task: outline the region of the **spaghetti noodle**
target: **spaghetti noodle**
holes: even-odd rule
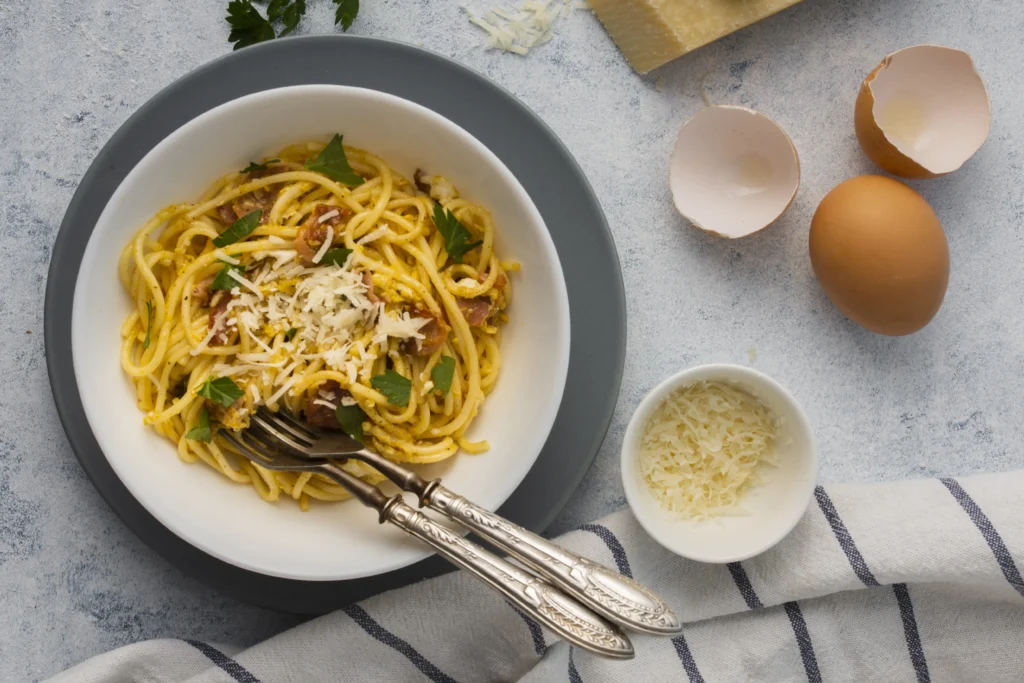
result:
[[[234,482],[252,485],[265,501],[291,497],[307,510],[310,498],[334,502],[348,497],[343,488],[321,475],[272,472],[238,456],[216,438],[217,425],[231,429],[247,428],[249,414],[259,405],[303,415],[311,425],[345,430],[392,460],[425,464],[449,458],[460,449],[474,454],[488,450],[486,441],[470,442],[465,435],[500,373],[499,333],[512,295],[506,273],[519,267],[495,254],[493,220],[485,208],[466,202],[442,176],[405,178],[372,153],[341,145],[340,135],[329,142],[288,146],[273,159],[219,179],[195,203],[171,204],[147,222],[120,254],[119,276],[135,305],[122,327],[121,364],[133,383],[145,423],[175,444],[182,461],[202,461]],[[343,467],[369,481],[380,481],[380,474],[359,462],[347,461]]]

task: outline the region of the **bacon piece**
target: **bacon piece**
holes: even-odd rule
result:
[[[459,307],[470,326],[479,326],[483,324],[491,312],[493,305],[489,298],[482,296],[468,299],[464,298],[457,298],[457,303]]]
[[[247,414],[242,416],[241,412],[245,405],[245,397],[243,396],[227,407],[216,401],[207,398],[204,403],[212,420],[218,422],[229,429],[236,430],[247,428],[249,420]]]
[[[507,279],[504,273],[499,273],[496,278],[493,287],[498,290],[503,289],[508,283]],[[476,278],[478,282],[483,283],[487,280],[487,273],[480,273]]]
[[[217,207],[218,219],[228,227],[238,219],[231,204],[223,204]]]
[[[208,305],[211,295],[211,286],[215,276],[209,276],[196,284],[191,292],[192,302],[202,306]]]
[[[383,299],[377,295],[373,287],[371,271],[363,271],[362,276],[362,282],[366,289],[366,295],[371,304],[375,305],[381,302]]]
[[[432,187],[422,179],[425,175],[422,169],[417,168],[414,173],[413,180],[417,189],[429,195]]]
[[[312,426],[330,429],[342,429],[337,420],[335,410],[328,406],[315,402],[319,399],[340,406],[343,398],[351,397],[351,393],[343,388],[336,380],[329,380],[318,386],[316,392],[308,397],[304,410],[307,423]]]
[[[239,219],[257,209],[262,209],[259,225],[265,225],[269,220],[270,213],[276,200],[276,194],[266,191],[257,196],[253,193],[243,195],[229,204],[223,204],[217,207],[217,216],[228,227]]]
[[[299,255],[307,265],[313,265],[313,259],[327,237],[327,226],[336,227],[352,215],[352,211],[347,207],[324,204],[317,204],[297,234],[294,245]],[[321,223],[320,218],[336,210],[337,213]]]
[[[430,356],[442,347],[447,337],[449,329],[448,325],[440,318],[427,309],[416,306],[408,311],[411,318],[425,318],[430,320],[418,331],[423,335],[423,339],[410,338],[403,341],[399,347],[404,354],[425,357]]]
[[[209,322],[210,329],[217,329],[210,341],[208,346],[223,346],[227,344],[235,331],[235,327],[227,324],[227,309],[232,297],[229,293],[221,290],[214,293],[210,301]]]

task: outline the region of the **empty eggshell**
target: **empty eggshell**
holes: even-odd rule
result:
[[[891,54],[863,81],[855,106],[855,129],[863,150],[878,166],[895,175],[910,178],[936,177],[956,170],[982,146],[989,133],[991,116],[990,103],[985,87],[968,54],[958,49],[932,45],[917,45]]]
[[[708,106],[693,116],[680,130],[670,161],[670,187],[677,210],[696,227],[726,238],[738,238],[759,231],[773,222],[788,208],[799,188],[800,174],[798,155],[789,137],[776,122],[760,113],[741,106]]]

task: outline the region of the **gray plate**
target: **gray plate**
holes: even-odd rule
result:
[[[323,613],[365,597],[447,571],[451,566],[436,556],[399,570],[368,578],[334,582],[307,582],[271,577],[247,571],[206,555],[165,528],[134,499],[112,470],[89,428],[76,384],[71,355],[71,302],[81,260],[93,227],[115,189],[143,156],[174,130],[195,117],[227,101],[262,90],[301,84],[338,84],[375,89],[417,102],[456,122],[490,148],[518,178],[542,214],[554,240],[564,272],[571,308],[571,358],[564,398],[547,444],[524,481],[499,511],[502,515],[532,530],[543,530],[567,502],[593,461],[609,425],[621,381],[626,337],[624,289],[615,247],[597,198],[575,160],[545,124],[512,95],[465,67],[427,51],[396,42],[352,36],[313,36],[275,40],[232,53],[196,70],[164,89],[124,123],[102,150],[84,176],[68,208],[53,249],[46,294],[44,328],[48,371],[56,406],[72,448],[98,491],[126,524],[151,547],[182,570],[215,589],[240,600],[283,611],[310,614]],[[361,64],[358,70],[344,69],[343,64]]]

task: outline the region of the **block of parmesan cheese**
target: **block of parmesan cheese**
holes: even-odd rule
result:
[[[795,4],[801,0],[588,0],[590,5],[635,70],[641,73],[645,73],[673,59]]]

